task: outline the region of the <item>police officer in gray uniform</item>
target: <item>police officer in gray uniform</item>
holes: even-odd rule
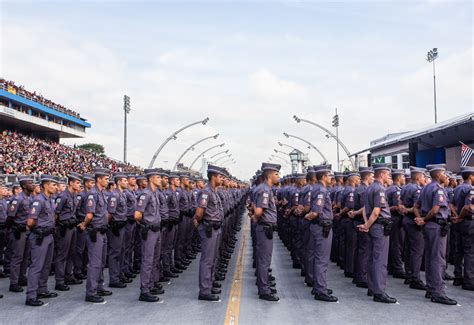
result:
[[[127,285],[123,282],[121,277],[123,256],[124,254],[123,247],[123,243],[125,232],[125,228],[128,222],[127,219],[127,199],[124,191],[126,190],[128,184],[126,175],[122,173],[118,173],[114,175],[114,180],[116,187],[112,192],[109,198],[108,203],[109,222],[108,241],[109,245],[108,250],[109,282],[109,287],[114,288],[125,288]]]
[[[311,195],[311,211],[303,218],[311,222],[310,229],[312,236],[314,251],[313,271],[314,283],[313,291],[315,300],[330,302],[337,302],[338,298],[332,295],[332,291],[327,288],[326,276],[330,257],[332,240],[332,226],[333,214],[330,193],[327,188],[331,183],[331,165],[320,165],[314,167],[318,183],[313,187]]]
[[[54,240],[53,236],[55,223],[55,214],[52,197],[57,192],[57,180],[51,176],[47,175],[41,175],[41,182],[42,192],[36,197],[32,203],[27,223],[27,227],[31,232],[28,239],[31,246],[31,264],[28,273],[28,285],[26,295],[26,305],[38,307],[44,304],[40,299],[57,297],[57,293],[48,291],[47,284],[49,274],[53,257],[54,247]]]
[[[57,232],[55,238],[55,246],[56,250],[55,261],[55,277],[56,283],[55,290],[64,291],[70,290],[68,284],[82,284],[82,280],[73,278],[73,256],[76,244],[76,225],[77,227],[76,210],[79,202],[77,195],[79,194],[82,177],[78,173],[71,172],[68,176],[68,186],[56,199],[56,206],[55,211],[57,218]]]
[[[122,269],[122,282],[129,283],[133,281],[131,279],[136,277],[136,275],[133,271],[133,236],[135,232],[135,224],[134,213],[136,209],[136,197],[135,193],[136,181],[136,174],[127,174],[127,187],[124,192],[126,198],[126,202],[127,212],[126,210],[127,222],[124,232],[123,244],[121,261]]]
[[[461,174],[464,182],[455,189],[454,194],[454,203],[456,207],[457,216],[453,221],[455,224],[455,231],[456,245],[454,263],[455,261],[455,281],[454,285],[462,285],[462,289],[472,291],[474,290],[474,224],[473,219],[474,211],[473,207],[474,203],[474,166],[461,167]]]
[[[387,274],[387,270],[389,243],[389,235],[391,231],[391,218],[387,200],[385,193],[385,187],[388,183],[390,179],[390,168],[384,164],[373,164],[375,182],[368,187],[364,204],[365,210],[368,220],[363,224],[357,227],[362,231],[368,232],[368,247],[369,251],[368,256],[368,296],[373,295],[373,300],[377,302],[388,303],[397,303],[396,299],[387,295],[385,291]]]
[[[222,203],[217,191],[217,187],[221,186],[223,179],[226,175],[225,170],[219,167],[212,165],[208,165],[207,175],[208,179],[208,185],[199,194],[197,200],[198,205],[193,220],[193,225],[197,228],[201,242],[201,255],[199,267],[199,294],[198,299],[208,301],[218,301],[220,296],[216,295],[222,292],[218,288],[213,286],[213,277],[215,273],[218,248],[218,241],[224,216],[224,211]]]
[[[86,242],[88,253],[86,293],[85,301],[96,303],[100,303],[104,302],[103,296],[107,296],[112,295],[112,292],[104,289],[104,278],[103,271],[106,262],[107,240],[108,221],[107,204],[105,196],[105,191],[109,181],[110,170],[102,168],[94,169],[95,185],[88,193],[86,201],[86,218],[79,226],[82,231],[87,230]]]
[[[84,280],[88,277],[85,275],[87,266],[87,254],[85,254],[86,240],[86,232],[80,229],[78,225],[76,232],[76,245],[75,245],[73,261],[74,267],[74,278],[81,280]],[[95,183],[94,175],[90,174],[83,174],[83,190],[78,194],[77,221],[79,224],[83,222],[86,216],[87,212],[87,193],[91,190]]]
[[[163,270],[163,275],[170,278],[177,278],[179,273],[183,271],[176,268],[175,269],[173,252],[175,245],[177,234],[178,225],[180,220],[179,199],[179,193],[177,189],[180,183],[178,174],[174,172],[170,172],[169,177],[169,187],[166,191],[167,202],[168,206],[168,215],[169,217],[165,228],[163,240],[163,258],[162,262]]]
[[[13,197],[8,208],[8,214],[7,225],[10,229],[10,246],[12,255],[10,265],[10,283],[9,292],[22,292],[23,290],[22,285],[26,285],[26,272],[30,247],[26,232],[26,224],[30,211],[31,201],[32,197],[31,196],[34,189],[33,178],[30,176],[19,176],[19,181],[22,191]]]
[[[402,190],[400,196],[403,204],[406,209],[406,213],[403,219],[403,225],[406,236],[406,246],[405,248],[406,252],[405,261],[406,277],[405,284],[409,284],[411,289],[426,290],[426,285],[421,281],[420,274],[424,249],[424,243],[422,230],[422,226],[416,224],[414,221],[415,216],[414,211],[414,207],[420,195],[422,187],[425,182],[425,168],[410,167],[411,177],[411,183],[405,186]]]
[[[273,245],[273,233],[276,229],[277,217],[277,213],[274,194],[271,188],[279,182],[279,173],[281,166],[277,164],[266,163],[262,163],[262,182],[255,191],[255,209],[252,217],[257,223],[255,230],[256,242],[256,258],[257,280],[259,299],[270,301],[279,301],[276,289],[271,287],[269,281],[269,269],[271,264]]]
[[[415,206],[415,223],[420,226],[424,226],[425,254],[424,253],[425,261],[426,291],[426,298],[430,298],[432,302],[449,305],[457,305],[456,301],[447,297],[445,291],[445,282],[444,278],[446,265],[445,255],[446,255],[447,234],[449,229],[448,218],[449,209],[446,194],[442,186],[446,180],[445,168],[444,164],[426,165],[432,179],[432,182],[424,187],[421,192],[419,199]]]
[[[137,209],[135,213],[135,218],[142,241],[141,248],[140,292],[139,300],[146,302],[156,302],[160,300],[154,293],[154,284],[152,275],[154,260],[160,257],[160,251],[161,247],[157,247],[157,243],[160,239],[161,244],[161,227],[160,206],[159,193],[158,188],[161,182],[161,177],[160,172],[156,169],[145,169],[144,171],[148,181],[148,186],[139,196],[137,204]]]

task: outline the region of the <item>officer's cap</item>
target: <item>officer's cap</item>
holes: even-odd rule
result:
[[[268,163],[264,162],[263,164],[262,162],[261,170],[263,171],[272,170],[270,171],[275,171],[279,172],[281,168],[281,165],[279,164]]]

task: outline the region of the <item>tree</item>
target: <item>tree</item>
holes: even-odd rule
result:
[[[103,145],[98,144],[94,143],[85,143],[87,144],[79,145],[78,148],[80,149],[89,151],[101,156],[105,154],[105,151]]]

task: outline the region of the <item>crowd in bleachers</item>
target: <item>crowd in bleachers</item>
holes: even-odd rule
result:
[[[54,102],[53,101],[42,96],[43,95],[34,91],[32,92],[25,89],[24,86],[18,86],[12,81],[8,81],[0,77],[0,89],[3,89],[7,91],[14,92],[15,94],[41,104],[48,107],[65,114],[78,118],[80,118],[80,114],[74,111]]]
[[[36,175],[47,174],[51,174],[65,177],[71,171],[79,173],[91,173],[97,167],[109,168],[112,172],[124,172],[137,173],[141,171],[140,168],[119,162],[92,152],[71,147],[57,143],[36,138],[12,131],[3,130],[0,134],[0,174],[32,174]]]

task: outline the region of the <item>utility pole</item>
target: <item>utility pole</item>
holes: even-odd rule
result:
[[[123,159],[124,163],[127,163],[127,116],[130,112],[131,111],[130,102],[130,97],[126,95],[124,95],[124,107],[123,105],[124,111],[124,155]]]

